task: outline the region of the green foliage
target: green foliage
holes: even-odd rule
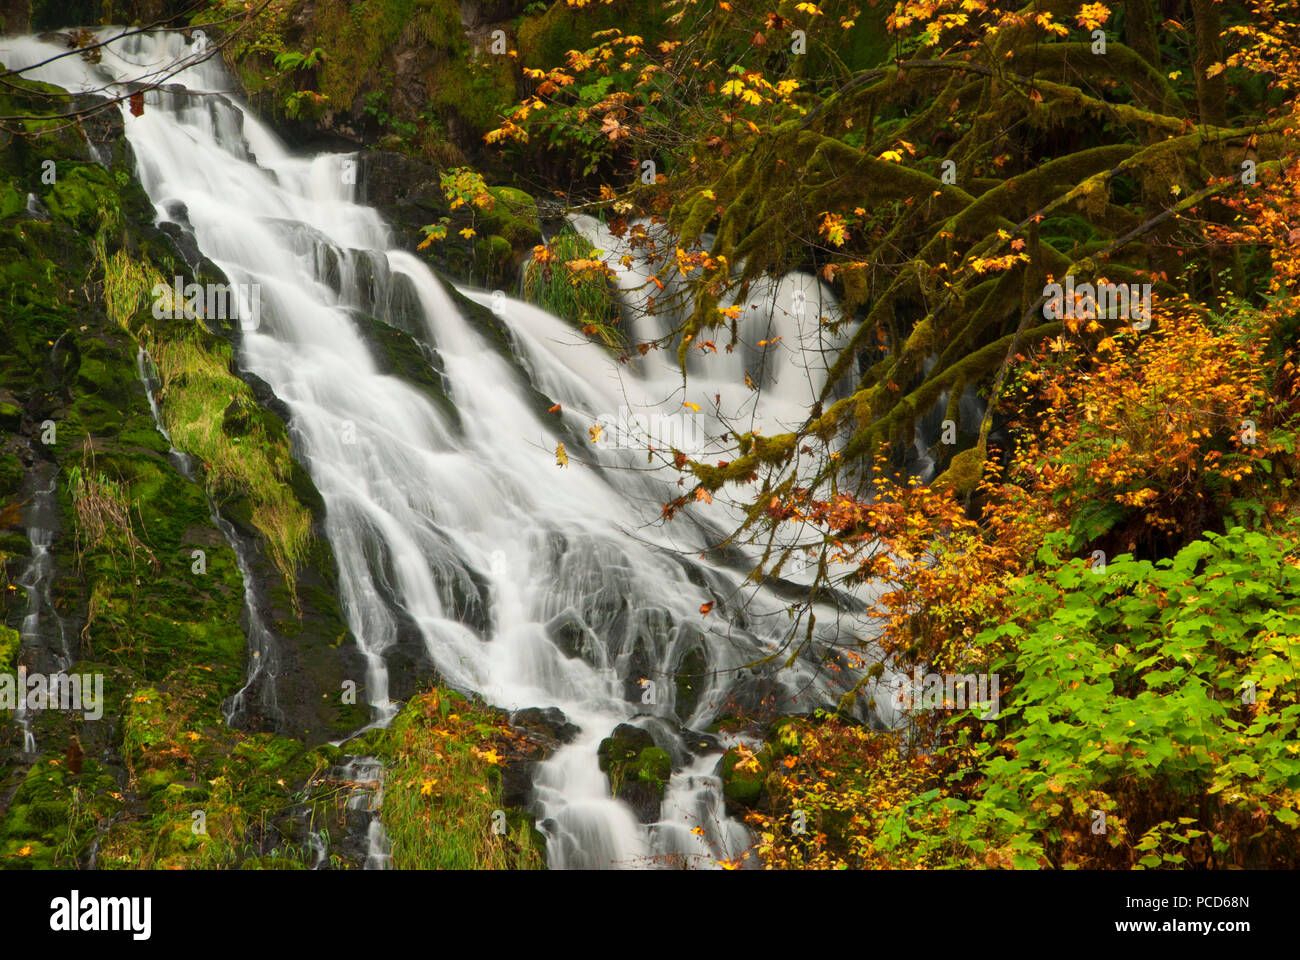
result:
[[[393,863],[399,869],[538,869],[544,866],[544,845],[529,816],[505,807],[501,797],[499,766],[503,759],[499,753],[511,736],[500,714],[451,690],[437,689],[412,699],[387,730],[378,735],[377,750],[386,762],[385,791],[381,815],[392,844]]]
[[[993,668],[1015,678],[1012,697],[984,739],[960,740],[945,750],[967,753],[975,765],[969,786],[931,790],[894,817],[883,831],[886,847],[930,863],[980,863],[1031,866],[1279,865],[1293,863],[1300,850],[1300,744],[1297,740],[1300,698],[1295,679],[1300,660],[1300,524],[1293,520],[1282,536],[1236,528],[1192,542],[1172,558],[1153,563],[1124,556],[1111,560],[1099,574],[1078,559],[1028,575],[1015,583],[1015,616],[976,638],[976,646],[1006,642],[1012,652]],[[1105,813],[1105,833],[1093,833],[1100,813]],[[952,819],[945,831],[932,829],[938,818]]]
[[[289,71],[296,70],[308,70],[314,68],[324,57],[324,52],[322,48],[316,47],[306,54],[296,51],[286,51],[276,56],[274,62],[276,69]]]
[[[21,642],[21,637],[17,631],[8,627],[0,625],[0,673],[11,670],[14,666]]]
[[[548,242],[546,260],[535,258],[526,264],[521,276],[521,291],[523,298],[592,332],[613,349],[621,349],[625,340],[617,326],[618,314],[617,304],[605,275],[597,271],[571,272],[565,264],[570,261],[590,261],[593,257],[594,246],[577,232],[567,227]]]

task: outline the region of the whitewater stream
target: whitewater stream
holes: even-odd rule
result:
[[[342,608],[369,667],[364,682],[376,725],[392,719],[388,657],[403,631],[416,630],[443,681],[508,710],[557,707],[581,732],[537,768],[532,804],[553,868],[707,865],[739,855],[752,842],[745,827],[725,814],[717,765],[727,739],[698,735],[741,700],[797,712],[835,701],[845,686],[817,662],[830,646],[855,642],[837,631],[835,610],[819,612],[818,650],[770,677],[746,666],[785,647],[796,624],[786,614],[806,573],[790,572],[783,596],[745,583],[756,553],[713,550],[742,516],[732,503],[692,503],[665,525],[661,506],[691,489],[677,486],[678,471],[647,460],[646,439],[721,459],[724,425],[773,433],[801,424],[824,383],[823,351],[839,342],[818,324],[835,304],[813,277],[795,274],[756,286],[741,304],[740,347],[693,353],[685,385],[671,350],[620,364],[609,350],[587,341],[571,323],[497,291],[461,291],[490,310],[508,333],[509,349],[501,352],[421,258],[400,248],[378,212],[357,202],[356,155],[295,156],[238,98],[219,59],[200,60],[191,41],[177,32],[118,39],[96,64],[70,55],[27,74],[71,90],[90,91],[194,62],[145,95],[142,115],[122,114],[141,180],[162,221],[177,222],[235,285],[258,285],[261,310],[242,330],[239,365],[266,382],[290,410],[293,446],[327,505],[326,531],[338,562]],[[624,721],[643,727],[672,756],[674,769],[657,822],[642,823],[629,806],[613,798],[597,760],[598,743]],[[414,386],[379,370],[358,318],[369,315],[411,333],[436,359],[455,417]],[[26,37],[0,40],[0,60],[14,69],[67,51],[61,44]],[[692,710],[679,705],[677,676],[692,650],[706,665]],[[636,306],[648,266],[611,256],[628,306]],[[669,317],[630,320],[634,342],[668,330]],[[618,245],[595,220],[574,222],[605,251]],[[386,861],[375,820],[371,865]],[[249,705],[233,690],[231,722]],[[556,465],[559,441],[568,449],[568,467]],[[249,684],[261,689],[275,678],[250,674]]]

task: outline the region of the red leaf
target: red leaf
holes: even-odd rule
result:
[[[130,95],[129,102],[129,108],[132,115],[137,117],[143,115],[144,109],[144,97],[143,92],[138,91]]]

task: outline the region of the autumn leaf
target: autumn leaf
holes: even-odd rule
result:
[[[700,606],[699,611],[701,615],[706,616],[711,612],[715,605],[714,601],[704,603]]]
[[[557,466],[563,467],[567,467],[569,460],[563,442],[557,444],[555,452]]]
[[[561,404],[557,403],[547,409],[547,413],[557,414],[561,412]]]

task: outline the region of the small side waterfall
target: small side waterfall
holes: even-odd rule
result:
[[[249,670],[244,685],[223,702],[222,711],[226,726],[241,726],[247,719],[250,699],[257,704],[260,716],[274,723],[281,715],[277,701],[274,679],[276,671],[276,646],[257,604],[256,587],[249,559],[251,546],[229,521],[220,516],[212,499],[208,497],[209,510],[213,522],[234,552],[244,585],[244,608],[248,623],[246,631],[249,643]],[[169,445],[169,458],[183,476],[197,483],[192,457],[175,447],[163,423],[156,397],[158,386],[151,358],[142,346],[137,351],[136,365],[138,374],[145,391],[156,429]]]
[[[719,717],[747,706],[794,713],[837,700],[846,676],[822,669],[840,642],[835,609],[820,610],[811,648],[777,676],[750,665],[787,650],[794,630],[788,600],[745,579],[757,556],[740,547],[721,557],[716,548],[740,517],[738,504],[693,502],[680,520],[664,524],[661,506],[682,494],[675,468],[646,463],[645,444],[593,443],[588,430],[630,408],[668,421],[691,409],[701,412],[704,443],[739,424],[770,433],[800,424],[820,390],[817,355],[841,335],[819,321],[832,305],[815,278],[799,276],[754,285],[742,306],[742,346],[693,359],[686,388],[668,357],[654,354],[625,366],[566,322],[528,303],[479,291],[459,291],[490,310],[491,322],[465,308],[422,259],[397,248],[376,211],[354,202],[347,156],[296,157],[233,95],[221,64],[211,59],[178,72],[171,87],[146,93],[143,114],[122,113],[142,181],[162,221],[183,207],[198,247],[237,285],[258,285],[260,322],[245,326],[238,361],[288,405],[296,448],[326,504],[325,528],[338,562],[342,608],[368,665],[365,686],[375,725],[391,720],[390,671],[400,649],[417,645],[445,682],[509,710],[556,706],[581,732],[536,771],[533,806],[553,867],[711,866],[748,848],[748,831],[726,814],[716,769],[723,745],[704,731]],[[621,723],[636,725],[672,758],[672,773],[654,822],[644,823],[611,792],[597,761],[597,745]],[[29,72],[35,78],[85,92],[181,60],[192,51],[180,34],[158,33],[117,40],[94,65],[70,56]],[[443,387],[441,397],[381,371],[366,331],[377,321],[402,329],[420,342]],[[371,811],[368,866],[385,867],[389,857],[378,816],[383,774],[370,758],[352,757],[347,776],[363,787],[354,797]],[[12,67],[44,60],[60,49],[31,37],[0,41],[0,58]],[[275,685],[254,666],[231,711]],[[556,463],[559,442],[569,449],[567,468]]]
[[[67,670],[74,660],[65,622],[55,607],[51,591],[54,562],[50,549],[59,526],[56,481],[53,465],[43,461],[39,462],[26,510],[26,529],[31,549],[30,560],[15,582],[26,592],[27,603],[20,629],[20,648],[38,671],[56,673]],[[33,754],[39,749],[32,727],[33,716],[26,697],[27,690],[22,690],[17,700],[14,717],[23,733],[24,753]]]

